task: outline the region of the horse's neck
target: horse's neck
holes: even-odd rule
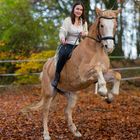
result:
[[[92,24],[89,30],[89,34],[88,35],[92,37],[97,39],[97,37],[99,36],[98,33],[99,35],[98,31],[98,18],[93,25]]]
[[[102,44],[95,40],[93,40],[95,39],[99,40],[98,39],[99,34],[98,36],[99,32],[98,34],[98,21],[97,19],[93,25],[92,24],[89,30],[88,36],[91,37],[91,38],[86,38],[85,43],[86,41],[85,45],[86,43],[85,47],[86,49],[90,49],[92,52],[92,50],[95,51],[103,51],[103,50],[102,46],[101,48]],[[93,38],[95,38],[93,39],[92,38]]]
[[[97,57],[104,56],[106,55],[101,44],[101,43],[98,42],[91,38],[86,37],[76,48],[74,51],[74,60],[75,62],[75,57],[78,57],[80,61],[81,60],[84,59],[88,59],[87,62],[89,59],[89,62],[92,58],[96,56]],[[98,31],[98,21],[96,20],[94,24],[90,27],[88,36],[92,37],[97,39]]]
[[[106,53],[105,53],[101,43],[100,43],[93,39],[92,38],[98,39],[98,20],[96,20],[94,24],[90,27],[88,36],[93,37],[91,38],[86,37],[80,44],[77,48],[76,51],[80,54],[78,54],[79,58],[81,55],[82,59],[83,57],[87,57],[87,55],[89,60],[93,57],[97,56],[98,57],[102,56],[106,56]],[[83,53],[79,53],[80,52],[84,52],[84,56]]]

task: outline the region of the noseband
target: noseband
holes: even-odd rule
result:
[[[113,40],[115,43],[115,37],[113,36],[108,36],[102,37],[100,33],[99,24],[100,26],[100,20],[101,18],[110,20],[114,19],[118,19],[115,17],[107,17],[101,16],[100,18],[99,16],[99,21],[97,26],[98,28],[98,34],[96,38],[89,36],[87,36],[87,37],[92,39],[96,41],[97,42],[101,43],[102,40]]]

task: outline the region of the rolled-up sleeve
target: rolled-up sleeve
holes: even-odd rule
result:
[[[68,32],[68,28],[70,25],[70,20],[71,20],[69,16],[68,18],[66,18],[63,22],[62,26],[60,28],[59,35],[60,41],[62,38],[66,39]]]

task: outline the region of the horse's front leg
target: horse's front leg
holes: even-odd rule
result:
[[[98,88],[98,93],[103,96],[106,96],[107,94],[106,82],[103,75],[102,68],[100,65],[94,66],[91,64],[84,64],[84,61],[82,61],[79,67],[79,74],[82,82],[90,81],[94,81],[97,77],[98,82],[99,90]]]
[[[112,82],[113,84],[113,86],[110,92],[114,95],[118,95],[119,94],[119,90],[121,78],[121,74],[118,72],[111,70],[108,71],[108,72],[104,74],[105,80],[108,82]]]
[[[77,129],[73,121],[72,116],[72,111],[76,103],[77,97],[77,95],[73,93],[69,92],[71,93],[66,93],[67,101],[67,105],[65,109],[65,114],[68,125],[68,126],[70,130],[73,134],[73,135],[77,137],[81,137],[82,135],[81,134]]]
[[[98,91],[98,93],[102,96],[106,96],[108,91],[107,90],[105,78],[104,78],[102,70],[100,67],[96,67],[95,70],[96,68],[98,82],[98,88],[99,86]]]
[[[111,91],[112,94],[117,95],[119,94],[120,83],[121,79],[121,74],[118,72],[114,72],[113,76],[114,74],[114,80],[113,84],[114,82],[112,90]]]
[[[116,71],[109,70],[105,75],[104,73],[105,80],[108,82],[113,82],[113,86],[111,90],[109,91],[111,92],[108,92],[106,101],[110,103],[110,101],[111,103],[113,99],[113,95],[118,95],[119,93],[120,84],[121,78],[121,74],[118,72],[114,72]]]

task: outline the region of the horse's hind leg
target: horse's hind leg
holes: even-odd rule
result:
[[[43,131],[44,140],[50,140],[51,138],[49,134],[48,127],[48,116],[51,103],[53,99],[56,94],[56,91],[51,88],[51,86],[43,89],[45,90],[42,92],[44,92],[44,96],[43,99],[44,97],[43,111],[43,123],[44,133]]]
[[[67,105],[65,109],[65,115],[67,120],[68,126],[70,130],[73,134],[73,135],[77,137],[81,137],[82,135],[81,134],[77,129],[73,121],[72,116],[72,111],[76,103],[77,97],[77,95],[73,93],[69,92],[71,93],[66,93],[67,101]]]
[[[43,121],[44,133],[43,131],[44,140],[50,140],[51,139],[49,135],[48,126],[48,118],[49,110],[52,99],[52,97],[48,97],[48,98],[44,104],[43,111]]]

